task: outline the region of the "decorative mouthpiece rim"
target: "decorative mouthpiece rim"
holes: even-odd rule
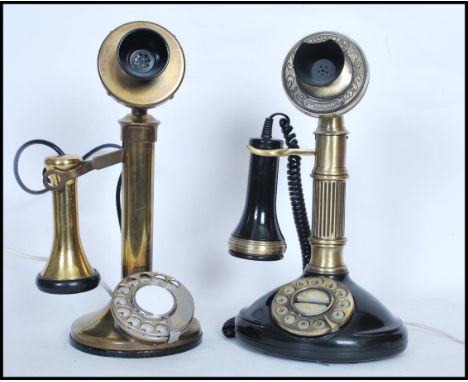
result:
[[[335,32],[319,32],[307,36],[296,43],[288,53],[284,61],[282,71],[282,81],[284,89],[288,97],[295,106],[301,111],[308,115],[316,117],[323,116],[336,116],[344,114],[355,106],[361,99],[365,93],[369,80],[369,67],[365,56],[362,50],[353,40],[346,36]],[[352,78],[348,86],[338,94],[325,95],[323,98],[309,92],[304,87],[299,84],[294,67],[294,61],[295,55],[298,50],[304,43],[315,44],[322,43],[331,39],[340,46],[347,62],[350,64],[350,71]]]

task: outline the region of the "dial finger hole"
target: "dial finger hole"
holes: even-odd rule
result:
[[[123,307],[119,307],[117,310],[118,315],[122,317],[126,317],[130,315],[130,309]]]
[[[350,306],[350,302],[346,300],[341,300],[337,302],[337,307],[340,308],[348,308]]]
[[[307,286],[308,284],[309,283],[305,280],[303,279],[301,280],[300,280],[296,283],[297,287],[302,288]]]
[[[143,323],[140,328],[143,332],[147,333],[151,333],[154,332],[155,329],[154,326],[148,323]]]
[[[277,308],[276,311],[277,314],[282,315],[286,314],[288,310],[286,307],[282,306],[281,306]]]
[[[123,294],[127,294],[131,291],[130,290],[127,286],[122,286],[116,291],[119,293]]]
[[[151,276],[149,274],[145,273],[144,273],[142,274],[141,274],[139,278],[141,278],[139,279],[143,281],[147,281],[151,280]]]
[[[127,318],[127,324],[132,327],[137,327],[139,326],[141,321],[136,317],[135,316],[131,316]]]
[[[156,327],[156,332],[162,334],[166,334],[168,333],[168,329],[167,325],[163,324],[158,324]]]
[[[127,303],[127,299],[125,297],[121,296],[117,296],[114,300],[115,304],[122,305],[126,305]]]
[[[279,304],[285,304],[288,300],[286,296],[279,296],[274,300]]]
[[[309,281],[310,285],[315,286],[319,286],[323,284],[323,280],[319,278],[311,278]]]
[[[300,320],[298,323],[298,328],[302,330],[304,330],[308,328],[309,328],[310,324],[311,323],[307,320]]]
[[[342,320],[340,319],[344,318],[345,314],[344,312],[339,310],[336,310],[332,312],[332,317],[337,320]]]
[[[132,286],[133,287],[139,284],[139,281],[137,279],[133,278],[129,278],[127,281],[128,285]]]
[[[292,315],[287,315],[286,317],[285,315],[284,321],[285,323],[291,325],[289,324],[293,324],[296,320],[296,318]]]
[[[341,298],[346,296],[347,294],[347,292],[343,289],[340,288],[335,291],[335,296]]]
[[[337,287],[337,285],[333,282],[327,282],[325,285],[326,288],[331,289],[336,289]]]
[[[295,288],[291,286],[286,286],[283,290],[286,295],[291,295],[295,292]]]
[[[322,329],[326,327],[326,324],[324,320],[315,320],[313,323],[314,328],[318,329]]]

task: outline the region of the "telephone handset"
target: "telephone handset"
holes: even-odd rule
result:
[[[403,351],[407,344],[407,331],[401,320],[396,318],[376,299],[352,281],[342,255],[346,239],[344,235],[345,200],[346,180],[348,176],[345,160],[348,132],[345,128],[342,114],[350,110],[360,101],[366,90],[369,77],[367,61],[360,47],[351,39],[341,34],[332,32],[320,32],[305,37],[292,48],[286,57],[282,71],[283,86],[291,102],[305,114],[319,118],[315,133],[316,150],[300,149],[288,116],[279,112],[266,118],[260,139],[251,139],[248,146],[251,156],[246,202],[241,220],[229,239],[229,253],[235,257],[253,260],[281,260],[286,249],[286,244],[278,223],[276,213],[276,193],[279,157],[288,156],[288,180],[290,199],[302,254],[303,270],[301,277],[285,284],[263,296],[224,324],[223,333],[228,337],[236,337],[259,351],[282,357],[313,361],[336,362],[357,362],[385,358]],[[312,226],[309,226],[301,182],[301,158],[305,155],[315,155],[315,164],[311,174],[313,181]],[[283,148],[283,141],[272,138],[273,119],[277,116],[282,116],[279,122],[287,148]]]

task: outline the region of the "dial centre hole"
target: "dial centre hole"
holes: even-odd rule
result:
[[[167,313],[174,307],[175,303],[173,295],[166,289],[157,285],[149,285],[141,287],[136,293],[135,296],[135,300],[139,307],[146,313],[155,316],[161,316]]]

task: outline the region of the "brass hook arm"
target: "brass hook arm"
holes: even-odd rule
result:
[[[293,148],[271,149],[259,149],[254,147],[250,145],[247,145],[247,149],[252,153],[259,156],[270,157],[284,157],[292,155],[311,156],[315,156],[315,151],[310,149],[297,149]]]
[[[110,153],[95,157],[92,160],[86,161],[77,167],[69,171],[57,170],[54,169],[46,171],[43,177],[43,184],[48,190],[57,191],[63,188],[68,180],[76,178],[93,170],[98,170],[123,162],[124,149],[117,150]],[[52,175],[57,176],[57,184],[53,185],[49,183],[49,177]]]

